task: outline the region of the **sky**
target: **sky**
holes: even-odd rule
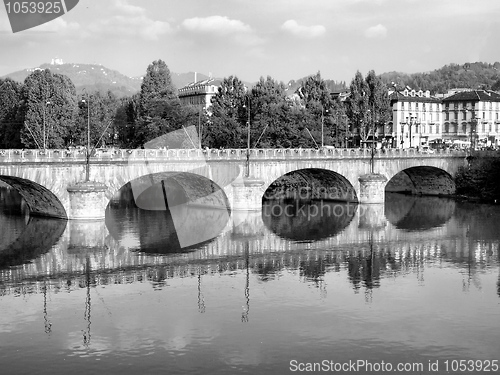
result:
[[[143,76],[150,62],[160,59],[166,62],[172,73],[196,72],[221,78],[234,75],[244,81],[253,82],[268,76],[284,82],[320,72],[323,78],[350,82],[358,69],[364,76],[372,69],[378,74],[393,71],[410,73],[430,71],[451,63],[461,64],[479,61],[490,63],[500,60],[497,38],[500,34],[500,0],[230,0],[80,0],[77,6],[61,17],[40,26],[12,34],[5,7],[0,7],[0,76],[23,69],[36,67],[57,57],[68,63],[96,63],[130,76]]]

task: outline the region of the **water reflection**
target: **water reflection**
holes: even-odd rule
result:
[[[436,197],[422,197],[407,195],[386,193],[385,215],[388,221],[392,223],[397,228],[405,230],[418,231],[426,230],[442,226],[450,219],[455,211],[456,206],[456,202],[451,199]]]
[[[293,200],[268,200],[263,203],[262,215],[262,219],[264,223],[268,228],[281,237],[295,241],[301,241],[312,242],[335,236],[348,226],[355,215],[357,210],[357,204],[345,202],[311,201]]]
[[[67,224],[66,220],[40,218],[38,217],[29,217],[28,222],[21,231],[17,235],[18,237],[11,243],[5,247],[0,249],[0,269],[27,263],[50,251],[53,246],[57,243],[64,232]],[[2,232],[7,231],[12,227],[2,227]],[[12,221],[19,224],[19,218],[14,217]],[[12,216],[8,216],[10,222]],[[8,231],[6,236],[9,236]]]
[[[126,203],[109,205],[107,223],[68,224],[62,237],[47,253],[35,254],[21,266],[5,266],[0,271],[0,329],[5,360],[20,347],[29,349],[34,358],[11,361],[24,373],[24,360],[31,367],[45,355],[60,360],[64,358],[73,366],[83,357],[97,358],[103,372],[117,371],[117,358],[140,359],[144,371],[151,372],[168,361],[176,373],[232,373],[236,372],[281,373],[290,356],[338,360],[365,355],[385,360],[444,358],[451,353],[472,358],[491,356],[499,341],[497,317],[500,292],[498,206],[443,201],[439,204],[431,200],[403,196],[389,199],[384,207],[358,205],[351,213],[344,207],[344,215],[322,215],[310,216],[312,223],[306,222],[303,213],[321,212],[321,202],[310,202],[302,209],[294,208],[295,217],[265,214],[250,217],[239,226],[185,252],[169,244],[177,238],[176,226],[167,220],[165,213],[140,210]],[[46,363],[47,372],[58,373],[51,363]],[[201,230],[204,224],[200,220],[191,231]],[[33,231],[33,236],[42,237],[43,223],[41,229]],[[217,368],[206,369],[207,364],[215,363]],[[475,344],[472,350],[468,340],[472,337]]]
[[[143,210],[138,208],[130,198],[129,187],[124,187],[124,196],[128,199],[113,200],[108,207],[105,221],[110,234],[123,245],[132,250],[152,254],[165,254],[192,251],[210,242],[222,232],[228,223],[230,213],[225,209],[192,206],[183,204],[161,210]]]

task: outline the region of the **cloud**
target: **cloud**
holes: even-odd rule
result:
[[[369,38],[383,38],[387,36],[387,29],[384,25],[380,24],[378,24],[378,25],[370,27],[366,30],[365,31],[364,35]]]
[[[313,38],[322,36],[326,32],[326,28],[322,25],[318,25],[306,26],[300,25],[294,20],[288,20],[280,27],[284,30],[294,35],[307,38]]]
[[[61,18],[58,18],[43,24],[34,28],[33,27],[33,31],[40,32],[58,32],[78,31],[80,28],[80,24],[73,22],[68,22]]]
[[[203,18],[197,17],[186,19],[182,22],[182,26],[184,29],[194,33],[205,34],[210,34],[216,36],[222,36],[229,37],[240,44],[247,45],[255,45],[260,44],[264,41],[257,35],[255,33],[250,26],[239,20],[234,20],[224,16],[215,15]]]
[[[182,26],[186,29],[193,32],[212,33],[221,35],[225,35],[236,32],[237,33],[248,33],[252,31],[250,27],[241,21],[237,20],[232,20],[224,16],[209,16],[211,17],[201,18],[197,17],[184,20]]]
[[[88,26],[88,29],[94,33],[101,35],[114,35],[130,37],[138,36],[147,40],[158,40],[160,36],[173,32],[169,23],[161,21],[156,21],[148,17],[144,8],[128,4],[126,0],[115,0],[111,9],[112,15],[104,17]]]
[[[121,12],[128,14],[136,15],[143,14],[145,13],[145,9],[138,6],[136,6],[128,4],[126,0],[114,0],[114,5],[115,9]]]

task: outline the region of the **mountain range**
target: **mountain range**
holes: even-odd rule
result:
[[[10,78],[19,82],[24,82],[25,78],[34,71],[38,69],[50,69],[53,73],[57,73],[65,75],[69,77],[76,87],[77,93],[81,93],[84,89],[89,92],[97,91],[106,92],[109,90],[119,97],[130,96],[140,91],[142,81],[142,77],[129,77],[115,70],[110,69],[98,64],[66,63],[45,63],[36,68],[25,69],[8,74],[0,78]],[[171,72],[171,79],[176,88],[180,88],[194,81],[195,77],[194,72],[180,74]],[[197,80],[201,80],[208,79],[208,76],[198,73],[196,76]]]
[[[398,72],[390,72],[379,74],[383,81],[390,86],[395,82],[401,88],[408,86],[416,89],[429,90],[433,93],[444,92],[451,88],[463,87],[476,89],[480,88],[487,89],[500,90],[500,63],[496,62],[492,64],[479,62],[460,65],[452,63],[430,72],[409,74]],[[11,73],[1,78],[8,77],[16,81],[21,82],[36,69],[49,69],[55,73],[63,74],[69,77],[75,85],[78,94],[85,90],[92,92],[98,90],[102,92],[110,91],[119,97],[130,96],[139,91],[142,83],[142,77],[128,77],[115,70],[110,69],[98,64],[65,63],[53,59],[52,63],[45,63],[36,68],[26,69]],[[171,73],[171,79],[176,88],[180,88],[192,82],[208,79],[209,77],[203,74],[191,72],[187,73]],[[331,91],[344,91],[348,86],[345,82],[339,82],[329,79],[325,79],[327,85]],[[291,96],[307,77],[295,80],[291,80],[285,85],[287,94]],[[256,83],[242,82],[248,87],[252,87]]]

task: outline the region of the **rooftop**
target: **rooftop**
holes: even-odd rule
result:
[[[500,94],[494,91],[488,90],[470,90],[466,91],[462,91],[442,99],[443,102],[458,101],[491,101],[500,102]]]

